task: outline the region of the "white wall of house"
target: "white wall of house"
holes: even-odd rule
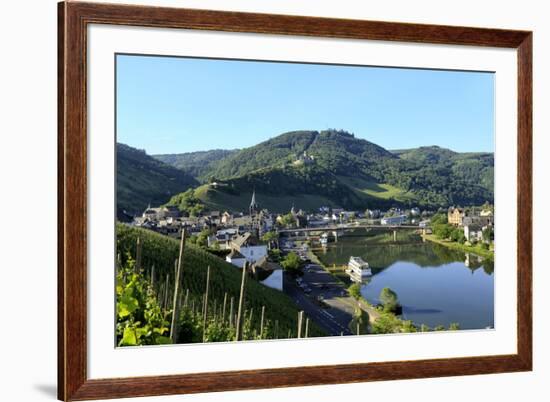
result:
[[[243,268],[244,264],[246,260],[245,258],[231,258],[230,256],[226,256],[226,261],[238,267],[239,268]]]
[[[253,263],[268,255],[267,254],[267,245],[261,245],[257,246],[241,246],[239,252],[251,263]]]

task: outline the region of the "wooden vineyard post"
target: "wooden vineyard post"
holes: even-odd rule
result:
[[[225,321],[226,306],[227,302],[227,292],[225,292],[224,297],[223,304],[221,320],[223,324]]]
[[[185,229],[182,229],[181,241],[180,244],[179,255],[177,263],[174,294],[173,303],[172,322],[171,320],[170,337],[173,344],[177,343],[177,321],[179,314],[179,310],[177,301],[178,297],[179,288],[181,280],[182,272],[183,259],[186,237],[186,233]]]
[[[260,338],[264,337],[263,336],[264,324],[265,310],[265,306],[262,306],[261,314],[260,331]]]
[[[305,336],[303,337],[307,338],[309,334],[309,318],[306,318],[305,327]]]
[[[136,257],[135,268],[135,272],[140,272],[141,266],[141,262],[142,246],[140,238],[141,237],[137,237],[136,244]]]
[[[246,279],[246,274],[248,265],[249,264],[245,262],[242,269],[242,275],[240,293],[236,323],[236,341],[241,340],[242,334],[242,318],[244,298],[244,291]]]
[[[206,285],[205,296],[204,306],[203,325],[203,342],[205,341],[206,333],[206,329],[208,305],[209,285],[210,277],[210,266],[208,266],[207,271]]]
[[[234,319],[234,297],[231,297],[230,302],[230,308],[229,319],[229,323],[230,327],[233,326],[234,322],[233,317]]]
[[[165,311],[168,309],[169,288],[169,280],[170,276],[168,272],[167,274],[164,289],[164,296],[163,307]]]
[[[297,338],[301,338],[302,325],[303,317],[303,311],[300,311],[298,314],[298,323],[297,334]]]
[[[184,308],[186,308],[187,310],[188,304],[189,292],[189,288],[187,288],[186,291],[184,301]]]

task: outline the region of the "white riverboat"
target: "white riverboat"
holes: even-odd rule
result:
[[[350,277],[351,280],[355,282],[362,282],[372,276],[372,272],[368,263],[364,261],[361,257],[355,257],[351,256],[349,262],[348,267],[345,271]]]

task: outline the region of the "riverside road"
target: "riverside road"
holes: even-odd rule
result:
[[[312,291],[306,292],[300,287],[292,276],[285,273],[283,287],[285,292],[305,314],[308,317],[331,336],[346,335],[352,334],[348,326],[349,322],[352,320],[355,302],[348,294],[344,286],[340,283],[321,267],[314,264],[310,264],[304,270],[304,274],[301,278],[304,285]]]

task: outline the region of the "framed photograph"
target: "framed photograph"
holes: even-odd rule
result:
[[[524,371],[532,369],[532,32],[523,31],[105,4],[59,2],[59,142],[58,399],[82,400]]]

